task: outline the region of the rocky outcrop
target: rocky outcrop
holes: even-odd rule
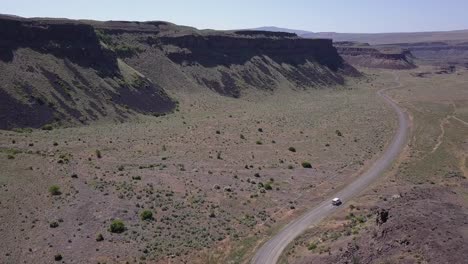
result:
[[[440,41],[436,42],[429,42],[407,43],[403,43],[383,46],[386,47],[402,47],[410,51],[415,57],[423,62],[433,64],[444,65],[448,64],[457,65],[463,65],[468,62],[468,42],[443,42]]]
[[[1,52],[0,61],[9,62],[13,59],[14,51],[20,48],[29,48],[41,53],[49,53],[57,57],[67,59],[83,67],[90,67],[97,70],[103,74],[114,74],[117,70],[117,59],[112,52],[103,48],[100,44],[99,40],[92,26],[71,21],[38,21],[22,19],[0,19],[0,48]]]
[[[205,36],[187,35],[179,37],[164,37],[160,39],[161,43],[167,45],[173,45],[190,50],[190,53],[182,52],[169,54],[169,56],[175,63],[199,63],[204,66],[242,64],[254,57],[264,55],[269,57],[280,63],[285,63],[296,65],[305,63],[307,60],[317,62],[324,66],[336,71],[344,67],[343,61],[334,48],[331,40],[323,39],[316,39],[316,40],[297,38],[269,38],[263,37],[251,38],[235,36]]]
[[[146,45],[161,51],[175,66],[193,81],[218,93],[229,96],[239,97],[245,89],[275,90],[286,83],[293,87],[309,88],[324,85],[344,83],[344,75],[358,75],[358,72],[351,67],[341,58],[332,44],[331,40],[321,39],[312,40],[299,38],[292,34],[279,34],[275,33],[268,37],[261,32],[257,33],[231,32],[220,34],[200,34],[168,35],[157,38],[151,37],[141,41]],[[142,54],[139,58],[128,62],[141,71],[151,74],[147,69],[139,68],[143,63],[155,68],[150,62],[145,61],[148,57]]]
[[[62,20],[35,20],[5,17],[0,17],[0,117],[0,129],[8,129],[26,127],[38,128],[47,124],[62,125],[86,124],[104,118],[117,121],[123,121],[138,113],[147,114],[159,114],[173,111],[175,104],[160,87],[129,67],[119,60],[117,52],[102,45],[93,26],[74,21]]]
[[[349,63],[356,66],[371,68],[400,69],[408,69],[417,68],[413,62],[413,56],[408,49],[388,48],[379,48],[366,45],[352,46],[354,45],[345,45],[338,43],[334,43],[340,55]]]

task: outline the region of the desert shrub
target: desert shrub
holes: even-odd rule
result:
[[[102,154],[100,150],[96,150],[95,153],[97,158],[100,158],[98,159],[102,158]]]
[[[63,258],[61,254],[57,254],[54,256],[54,260],[57,261],[61,261]]]
[[[271,183],[265,183],[264,186],[265,190],[272,190],[272,188]]]
[[[259,133],[260,132],[263,132],[263,129],[262,128],[258,128]]]
[[[216,134],[220,134],[220,131],[218,130],[216,130]]]
[[[51,222],[49,226],[51,227],[49,228],[57,228],[59,226],[58,222],[54,221],[52,222]]]
[[[119,171],[123,171],[124,170],[124,166],[122,165],[121,164],[118,168]]]
[[[43,128],[40,129],[45,130],[49,130],[47,131],[53,130],[53,126],[51,124],[47,124],[41,127]]]
[[[312,166],[310,162],[302,162],[302,164],[301,164],[303,168],[312,168]]]
[[[49,187],[49,193],[52,195],[59,195],[61,194],[60,187],[56,185],[53,185]]]
[[[111,223],[110,228],[109,226],[109,231],[113,233],[121,233],[125,231],[125,224],[120,220],[113,220]]]
[[[242,134],[240,134],[240,139],[245,140],[245,136]]]
[[[135,180],[141,180],[141,176],[132,176],[132,179]]]
[[[341,131],[340,130],[336,130],[335,132],[337,135],[338,136],[342,137],[343,135]]]
[[[14,128],[13,131],[19,133],[32,133],[33,129],[31,128]]]
[[[99,233],[96,237],[96,241],[98,241],[99,242],[104,240],[104,239],[103,235]]]
[[[296,149],[293,147],[289,147],[288,150],[292,152],[296,152]]]
[[[262,145],[263,144],[262,141],[258,140],[256,142],[257,145]]]
[[[311,242],[308,246],[308,250],[311,251],[316,249],[317,248],[317,244],[312,242],[312,244]]]
[[[97,36],[99,40],[108,45],[112,45],[112,41],[111,37],[103,32],[104,31],[99,30],[95,30],[96,36]]]
[[[141,219],[144,220],[152,220],[153,218],[153,214],[152,212],[148,210],[144,210],[140,215]]]
[[[116,54],[120,57],[131,57],[143,51],[143,50],[137,47],[130,46],[124,45],[116,45],[118,46],[114,46],[113,48]]]
[[[7,158],[11,160],[11,159],[15,159],[15,156],[11,154],[9,154],[8,153]]]
[[[295,167],[292,165],[288,165],[288,169],[293,169]]]

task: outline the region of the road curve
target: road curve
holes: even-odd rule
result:
[[[398,128],[392,140],[380,158],[366,171],[354,181],[335,194],[334,197],[340,197],[344,203],[362,191],[381,175],[392,163],[397,157],[406,144],[407,137],[409,132],[409,119],[405,112],[388,96],[384,92],[390,89],[400,88],[402,85],[399,80],[398,76],[394,75],[397,86],[380,90],[376,93],[380,96],[392,107],[397,114],[398,118]],[[293,240],[313,225],[318,223],[323,219],[333,213],[338,208],[331,205],[331,198],[324,201],[284,227],[281,231],[260,247],[250,262],[253,264],[273,264],[277,262],[283,251]]]

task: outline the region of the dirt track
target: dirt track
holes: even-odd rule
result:
[[[392,163],[397,157],[406,144],[407,137],[409,130],[409,123],[407,114],[388,96],[384,92],[390,89],[400,88],[402,85],[396,75],[395,79],[398,84],[394,87],[383,89],[377,92],[395,111],[398,117],[398,128],[391,142],[381,157],[365,172],[354,181],[334,195],[341,198],[344,203],[361,192],[380,176]],[[290,223],[286,226],[278,233],[268,241],[260,247],[251,261],[252,264],[267,264],[276,263],[284,250],[293,240],[311,226],[317,224],[323,219],[331,214],[339,208],[332,206],[330,201],[332,196],[315,207],[311,209],[299,218]]]

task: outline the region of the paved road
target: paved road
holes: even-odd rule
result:
[[[334,197],[340,197],[344,203],[361,192],[380,176],[392,163],[397,157],[406,144],[406,141],[409,130],[409,124],[407,115],[391,98],[384,93],[386,90],[398,88],[402,86],[397,76],[395,74],[395,80],[398,84],[394,87],[388,88],[378,91],[378,95],[380,96],[394,109],[398,116],[398,128],[390,144],[380,158],[365,172],[354,181],[338,192],[334,194]],[[330,215],[338,208],[331,205],[331,197],[329,198],[287,225],[277,234],[263,245],[256,253],[251,262],[253,264],[273,264],[277,262],[283,251],[294,239],[313,225],[319,223],[321,220]]]

